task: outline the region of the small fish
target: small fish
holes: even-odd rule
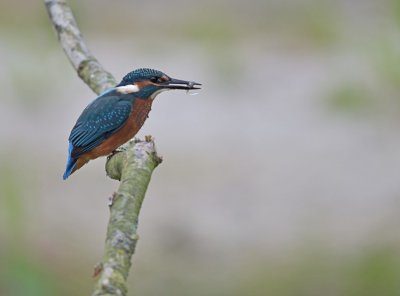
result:
[[[197,92],[190,92],[190,90],[189,88],[186,92],[187,94],[192,96],[200,94]],[[189,81],[188,86],[191,87],[193,87],[196,83],[197,85],[197,83],[193,81]]]

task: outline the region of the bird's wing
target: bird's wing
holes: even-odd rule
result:
[[[85,153],[93,149],[104,141],[108,137],[117,130],[122,127],[125,122],[128,118],[131,111],[132,105],[130,101],[124,100],[117,96],[106,93],[99,97],[86,107],[78,119],[69,137],[69,140],[73,147],[71,153],[71,157],[76,158]]]

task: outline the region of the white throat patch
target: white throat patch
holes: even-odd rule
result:
[[[165,91],[167,91],[171,89],[163,88],[165,89],[160,89],[154,92],[150,97],[151,100],[154,100],[157,95]]]
[[[136,85],[128,84],[130,85],[120,86],[116,87],[116,91],[121,94],[128,94],[138,92],[140,90],[138,86]]]

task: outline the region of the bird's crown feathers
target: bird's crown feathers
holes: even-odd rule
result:
[[[118,85],[119,86],[127,85],[128,84],[132,84],[133,82],[143,80],[150,79],[153,77],[157,77],[157,78],[162,76],[165,75],[163,72],[156,70],[148,68],[139,68],[126,74]]]

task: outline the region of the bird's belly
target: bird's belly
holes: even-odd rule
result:
[[[114,151],[114,150],[134,137],[140,129],[146,120],[151,109],[152,100],[148,100],[136,99],[133,104],[131,113],[126,122],[120,129],[110,136],[105,140],[98,146],[86,154],[90,159],[94,159],[98,157],[107,155]]]

